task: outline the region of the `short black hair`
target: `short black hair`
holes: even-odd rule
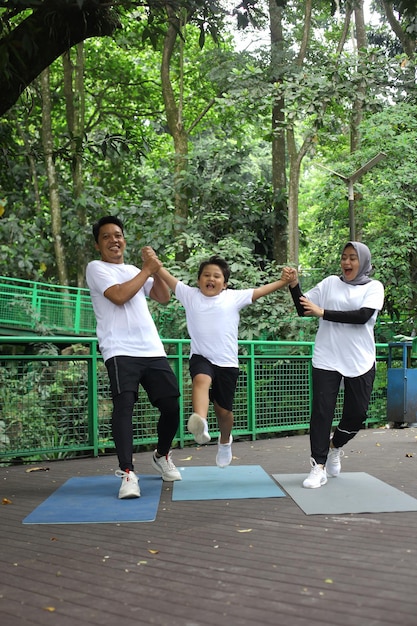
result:
[[[226,260],[217,255],[212,255],[209,259],[202,262],[199,267],[198,274],[198,279],[199,279],[204,269],[208,265],[215,265],[219,266],[223,274],[224,278],[224,282],[227,283],[230,277],[230,268]]]
[[[116,216],[107,215],[101,218],[93,224],[92,230],[95,241],[98,243],[99,231],[102,226],[106,224],[114,224],[118,226],[121,230],[124,235],[124,229],[122,221]]]

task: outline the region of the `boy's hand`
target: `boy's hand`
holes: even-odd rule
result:
[[[151,246],[146,246],[141,249],[141,253],[142,261],[144,262],[148,259],[152,257],[157,259],[157,256],[155,252]]]

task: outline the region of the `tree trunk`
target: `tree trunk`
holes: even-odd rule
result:
[[[75,48],[75,65],[73,65],[71,58],[72,51],[65,52],[63,56],[64,80],[64,91],[65,95],[67,124],[71,141],[71,169],[73,185],[73,193],[75,202],[77,221],[80,226],[86,227],[86,216],[84,204],[81,200],[84,191],[83,176],[83,144],[85,121],[84,61],[84,45],[82,41]],[[77,285],[82,288],[85,284],[85,267],[88,256],[86,246],[80,245],[76,249],[77,265]]]
[[[58,181],[53,156],[53,140],[51,118],[51,105],[50,90],[49,67],[41,73],[42,115],[42,139],[45,165],[49,189],[49,195],[52,231],[59,283],[66,286],[69,284],[65,257],[65,253],[62,238],[62,223]]]
[[[272,175],[274,218],[273,247],[273,257],[277,263],[284,264],[287,260],[287,229],[288,217],[287,194],[286,161],[285,119],[284,108],[285,104],[284,97],[282,96],[276,99],[273,105],[272,112]],[[277,5],[276,0],[270,0],[269,7],[271,46],[271,81],[279,84],[284,73],[283,47],[282,14],[283,8]]]
[[[186,186],[184,182],[184,174],[188,168],[188,134],[184,126],[182,115],[182,84],[179,96],[179,105],[177,103],[171,81],[170,72],[170,66],[176,40],[181,28],[180,21],[171,7],[167,7],[169,22],[164,42],[161,70],[162,91],[168,127],[174,141],[174,168],[175,210],[174,235],[178,236],[185,230],[188,216],[188,195]],[[188,254],[184,245],[183,250],[177,253],[177,260],[184,260]]]
[[[390,1],[382,0],[382,4],[388,21],[394,33],[400,41],[402,46],[405,53],[410,59],[415,56],[416,44],[416,37],[409,33],[405,32],[400,23],[396,18],[393,9],[392,2]]]

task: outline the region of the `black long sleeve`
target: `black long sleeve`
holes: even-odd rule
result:
[[[339,323],[360,324],[365,324],[372,316],[375,310],[367,307],[363,307],[357,310],[345,311],[341,311],[324,309],[323,320]],[[294,288],[290,287],[290,292],[299,316],[305,317],[305,311],[299,300],[300,297],[304,295],[301,291],[299,282]]]
[[[301,292],[300,285],[298,282],[297,284],[293,289],[291,286],[289,287],[292,298],[298,314],[299,316],[304,317],[305,315],[304,309],[299,300],[304,294]]]
[[[357,310],[345,311],[337,311],[324,309],[323,319],[327,321],[343,323],[356,324],[362,325],[366,323],[371,317],[375,311],[375,309],[364,307]]]

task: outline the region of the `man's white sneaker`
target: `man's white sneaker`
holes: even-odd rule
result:
[[[153,468],[157,470],[161,474],[163,481],[171,482],[179,480],[182,480],[182,476],[174,464],[171,458],[171,451],[166,456],[158,457],[156,455],[156,450],[152,457],[152,464]]]
[[[201,445],[202,444],[208,443],[211,439],[210,435],[208,431],[208,425],[207,420],[202,417],[196,413],[192,413],[188,421],[187,426],[187,430],[193,435],[196,442]]]
[[[303,482],[303,487],[308,488],[318,488],[322,486],[327,483],[326,469],[320,465],[316,463],[312,457],[310,460],[311,468],[312,468],[309,475]]]
[[[220,435],[218,442],[218,451],[216,457],[216,465],[221,468],[223,468],[227,466],[231,463],[232,459],[232,449],[231,445],[234,439],[231,434],[229,438],[229,443],[225,444],[220,443]]]
[[[121,499],[136,498],[140,497],[140,491],[138,478],[133,471],[129,470],[124,471],[119,469],[120,470],[116,470],[115,475],[122,478],[122,482],[119,491],[118,498]]]
[[[325,466],[326,472],[328,476],[332,477],[336,477],[340,474],[341,468],[341,459],[344,455],[344,451],[339,448],[330,448]]]

